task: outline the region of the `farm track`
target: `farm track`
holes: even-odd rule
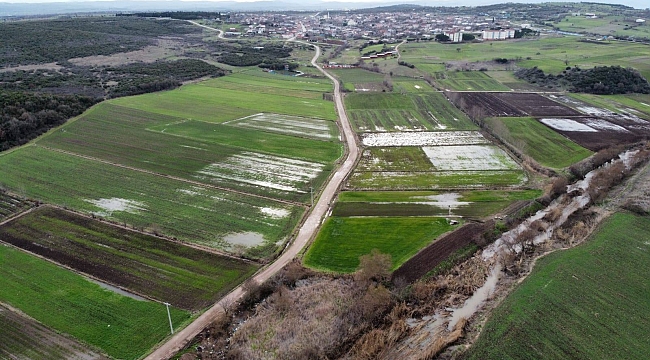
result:
[[[36,144],[35,146],[40,147],[44,149],[78,157],[125,169],[144,173],[160,177],[166,178],[183,182],[197,186],[219,190],[238,194],[267,200],[294,206],[307,207],[307,204],[286,200],[269,197],[262,195],[249,193],[219,186],[196,181],[191,180],[166,174],[163,174],[147,170],[121,164],[116,163],[90,156],[76,153],[65,150],[54,148]]]
[[[360,154],[358,143],[346,114],[343,103],[341,90],[338,81],[316,63],[322,51],[317,45],[299,42],[303,44],[314,46],[316,53],[310,62],[334,83],[334,99],[339,118],[342,138],[346,145],[346,157],[337,170],[333,172],[328,182],[317,201],[305,219],[293,242],[289,245],[277,260],[256,274],[252,279],[259,283],[266,281],[286,265],[305,247],[314,236],[322,223],[323,219],[330,210],[330,204],[339,190],[342,183],[349,175],[353,169]],[[225,305],[235,302],[245,294],[242,286],[239,286],[209,309],[184,329],[178,332],[165,343],[144,359],[149,360],[169,359],[185,346],[205,328],[211,324],[222,313]],[[215,31],[219,30],[203,26],[201,26]]]

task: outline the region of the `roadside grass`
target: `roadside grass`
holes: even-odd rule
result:
[[[332,212],[333,216],[445,216],[450,213],[455,216],[479,218],[487,217],[504,209],[515,201],[532,200],[542,195],[542,190],[513,190],[509,191],[497,190],[474,190],[472,191],[461,191],[452,193],[439,191],[345,191],[340,194]],[[447,203],[435,204],[440,196],[457,196],[455,203],[450,210]]]
[[[0,227],[0,238],[6,242],[107,282],[160,301],[170,303],[176,307],[195,311],[200,310],[212,304],[257,270],[258,265],[211,253],[121,228],[65,211],[49,207],[43,207]]]
[[[497,359],[526,357],[532,359],[566,358],[605,359],[620,359],[645,358],[650,351],[650,286],[648,282],[650,275],[650,218],[618,212],[605,221],[589,241],[575,248],[553,253],[539,260],[531,274],[493,311],[478,339],[462,358],[467,359]]]
[[[110,102],[114,104],[160,114],[216,123],[232,120],[261,112],[276,113],[336,120],[336,115],[331,102],[320,99],[297,98],[293,96],[252,92],[214,87],[214,83],[197,83],[183,86],[179,89],[111,100]]]
[[[566,167],[590,156],[592,152],[580,146],[547,127],[533,118],[526,117],[522,118],[490,118],[485,121],[492,130],[520,151],[529,156],[542,165],[557,169]]]
[[[420,94],[377,93],[373,94],[363,94],[357,93],[346,96],[346,106],[353,126],[357,132],[378,131],[431,130],[475,130],[476,126],[471,122],[467,116],[447,100],[441,92],[428,92]]]
[[[359,218],[329,217],[303,259],[306,266],[321,270],[348,273],[355,271],[359,265],[359,256],[370,253],[374,248],[383,253],[390,254],[394,270],[425,246],[432,242],[440,235],[455,228],[448,224],[447,220],[443,218],[427,217],[393,217]]]
[[[355,171],[348,182],[348,188],[355,190],[415,190],[438,189],[465,189],[481,187],[510,187],[523,185],[528,179],[522,170],[512,171],[481,170],[483,171],[445,171],[423,172],[400,172],[394,171],[372,172]]]
[[[441,74],[437,74],[436,81],[440,86],[446,89],[455,90],[494,91],[509,91],[510,88],[502,84],[480,71],[450,71]]]
[[[135,171],[49,150],[36,146],[29,146],[0,156],[0,168],[12,170],[4,173],[0,181],[0,185],[10,189],[23,189],[27,197],[88,213],[98,213],[103,217],[141,229],[158,229],[163,234],[186,241],[230,251],[231,245],[222,238],[228,233],[255,232],[264,235],[264,243],[276,249],[276,243],[288,237],[304,209],[268,200],[194,185],[160,176]],[[119,199],[135,202],[136,208],[130,211],[107,211],[90,202],[102,199]],[[290,215],[281,218],[264,215],[262,211],[264,207],[285,209]]]
[[[148,301],[140,301],[103,289],[98,285],[71,271],[60,268],[51,263],[7,246],[0,246],[0,258],[2,262],[0,269],[0,300],[20,310],[29,316],[59,332],[67,333],[83,342],[96,346],[111,356],[122,359],[138,359],[156,344],[165,338],[169,332],[169,326],[165,305]],[[191,318],[189,312],[170,307],[173,324],[177,327]]]

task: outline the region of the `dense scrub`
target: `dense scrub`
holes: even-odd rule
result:
[[[292,63],[287,60],[282,60],[290,57],[293,48],[284,45],[264,43],[257,46],[251,46],[245,43],[235,43],[221,50],[224,51],[219,58],[219,62],[234,66],[256,66],[277,70],[285,69],[285,63],[291,71],[298,67],[298,64]]]
[[[545,74],[544,71],[536,67],[529,69],[521,69],[514,73],[516,76],[527,81],[541,86],[553,88],[563,88],[575,92],[581,92],[605,95],[612,94],[639,93],[650,93],[650,85],[646,79],[636,70],[629,68],[625,68],[618,66],[598,66],[591,69],[584,70],[577,67],[568,67],[558,75],[549,74]]]
[[[82,18],[41,21],[0,23],[0,36],[3,40],[0,44],[0,64],[11,65],[33,64],[64,61],[72,58],[96,55],[108,55],[116,53],[137,50],[153,43],[151,37],[193,33],[201,33],[199,28],[186,23],[169,20],[154,21],[138,18],[116,17],[92,17]]]
[[[60,96],[44,94],[33,94],[17,92],[0,91],[0,151],[23,144],[52,128],[63,123],[69,118],[80,114],[97,101],[90,97],[77,95],[71,96]]]

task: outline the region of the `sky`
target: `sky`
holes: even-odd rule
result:
[[[429,1],[415,0],[405,0],[401,1],[397,0],[309,0],[305,3],[335,2],[342,3],[348,2],[357,3],[373,3],[379,5],[382,3],[401,3],[405,4],[412,3],[416,3],[421,5],[442,6],[455,6],[466,5],[471,6],[509,2],[522,3],[537,3],[551,1],[555,0],[465,0],[461,1],[443,0],[433,0]],[[46,3],[59,3],[63,2],[70,3],[75,3],[97,1],[109,2],[114,0],[0,0],[0,3],[21,3],[25,4]],[[283,0],[136,0],[138,1],[157,2],[182,1],[205,2],[215,2],[213,3],[226,2],[283,2]],[[646,0],[588,0],[590,1],[606,3],[622,4],[638,8],[647,8]],[[584,0],[566,1],[569,2],[579,2]],[[298,2],[295,0],[288,2]],[[558,0],[561,2],[565,0]]]

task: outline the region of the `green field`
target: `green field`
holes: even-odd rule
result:
[[[345,83],[361,84],[374,83],[382,83],[384,79],[385,75],[380,73],[372,72],[364,69],[358,68],[351,68],[347,69],[327,69],[327,71],[331,73]]]
[[[647,120],[650,120],[650,94],[638,94],[610,95],[608,96],[578,93],[568,94],[572,98],[576,99],[586,104],[610,110],[614,113],[628,113]]]
[[[502,210],[515,201],[532,200],[542,195],[541,190],[515,190],[509,191],[487,190],[475,190],[473,191],[461,191],[457,193],[452,193],[433,191],[367,191],[361,192],[345,191],[340,194],[338,200],[333,209],[333,216],[443,216],[448,215],[450,211],[448,207],[452,198],[454,203],[450,214],[458,216],[480,218],[489,216]],[[444,201],[444,205],[436,205],[440,201]]]
[[[433,165],[421,147],[379,147],[377,148],[369,148],[365,149],[355,171],[398,171],[411,172],[434,171]]]
[[[481,171],[444,171],[422,172],[404,172],[392,171],[370,172],[355,171],[348,182],[348,188],[356,190],[416,190],[439,189],[465,189],[481,187],[507,187],[520,186],[528,180],[523,171],[497,170],[483,170]]]
[[[170,330],[164,305],[148,301],[140,301],[106,290],[71,271],[60,268],[51,263],[6,246],[0,246],[0,301],[19,309],[32,318],[57,331],[69,334],[78,339],[99,348],[115,358],[126,359],[137,359],[166,337]],[[189,319],[190,313],[170,307],[173,322],[177,328]]]
[[[329,217],[306,254],[303,262],[308,266],[321,270],[347,273],[355,271],[359,264],[359,256],[368,254],[374,249],[392,256],[393,269],[398,267],[425,246],[433,241],[442,234],[453,229],[444,218],[427,217],[412,218],[406,217],[351,218]]]
[[[403,93],[401,92],[412,93],[425,93],[434,92],[437,90],[423,80],[419,80],[409,79],[400,77],[398,78],[394,78],[393,81],[394,92]]]
[[[110,101],[111,103],[159,114],[210,122],[219,123],[262,112],[276,113],[336,120],[336,115],[332,103],[321,98],[313,99],[281,95],[282,91],[278,90],[277,94],[262,93],[216,87],[220,83],[213,80],[202,83],[187,85],[175,90],[122,98]]]
[[[517,358],[538,359],[644,359],[650,351],[650,268],[650,218],[619,212],[608,219],[588,242],[573,249],[555,252],[538,261],[531,275],[515,289],[491,315],[478,339],[465,355],[464,359],[513,359]]]
[[[196,121],[190,121],[104,103],[94,107],[77,120],[39,140],[38,144],[153,172],[257,194],[290,200],[307,201],[306,194],[310,185],[308,178],[293,184],[299,191],[285,191],[271,187],[257,186],[252,178],[234,178],[222,171],[224,176],[220,178],[202,176],[201,172],[213,165],[226,162],[243,155],[251,156],[252,152],[260,156],[267,154],[282,158],[301,159],[320,167],[324,170],[315,176],[310,183],[318,187],[329,174],[330,163],[340,156],[341,146],[337,142],[316,140],[300,137]]]
[[[650,78],[650,48],[642,44],[612,41],[611,43],[599,44],[578,41],[579,37],[543,37],[529,40],[513,41],[506,41],[449,45],[436,42],[410,42],[401,46],[404,51],[402,55],[402,60],[415,65],[419,69],[441,65],[446,62],[453,61],[473,62],[478,61],[491,61],[496,57],[512,59],[521,58],[522,60],[517,62],[517,66],[529,68],[536,66],[547,72],[560,73],[567,65],[572,66],[577,65],[584,68],[607,65],[619,65],[625,67],[633,67],[640,71],[646,78]],[[462,49],[457,52],[456,48]]]
[[[420,94],[405,94],[389,93],[367,94],[351,94],[346,97],[346,106],[353,126],[357,132],[420,130],[473,130],[477,128],[465,114],[455,107],[439,91]]]
[[[162,233],[182,240],[228,250],[232,245],[222,239],[227,233],[252,231],[264,235],[264,244],[276,249],[276,243],[287,237],[302,214],[303,208],[240,194],[203,187],[157,175],[139,172],[45,149],[38,146],[30,146],[0,156],[0,168],[9,169],[0,180],[0,185],[9,188],[23,188],[28,197],[71,208],[87,213],[97,213],[104,217],[142,229],[159,229]],[[135,204],[133,209],[125,211],[110,211],[92,203],[102,199],[118,199],[118,203]],[[285,217],[265,216],[261,209],[268,208],[287,210],[289,215]]]
[[[322,99],[322,93],[333,92],[333,85],[329,79],[321,78],[306,78],[286,76],[266,73],[256,69],[209,80],[202,83],[203,85],[218,88],[267,94],[279,95],[305,98]],[[313,52],[308,53],[313,57]]]
[[[436,73],[436,81],[440,87],[451,90],[497,91],[509,91],[510,88],[498,82],[483,72],[479,71],[451,71],[443,73]]]
[[[564,168],[585,158],[593,153],[566,138],[532,118],[491,118],[486,121],[489,127],[496,133],[520,151],[529,156],[541,164],[553,168]]]
[[[497,81],[507,87],[514,90],[523,91],[544,91],[544,90],[516,77],[513,71],[503,70],[497,71],[489,71],[483,72],[493,79]]]
[[[0,227],[0,237],[4,241],[105,281],[161,302],[168,302],[177,307],[189,310],[200,310],[212,304],[257,270],[257,265],[232,258],[218,255],[110,225],[65,211],[47,207],[41,208]]]
[[[583,16],[566,16],[563,21],[558,22],[556,27],[563,31],[593,34],[598,34],[608,36],[614,35],[621,36],[628,36],[642,38],[650,38],[650,27],[646,24],[641,24],[635,23],[636,18],[632,17],[619,16],[600,14],[599,12],[599,17],[594,19]]]
[[[107,358],[96,349],[56,332],[32,319],[13,310],[0,303],[0,347],[0,358],[5,359],[55,360],[84,359],[103,360]]]

